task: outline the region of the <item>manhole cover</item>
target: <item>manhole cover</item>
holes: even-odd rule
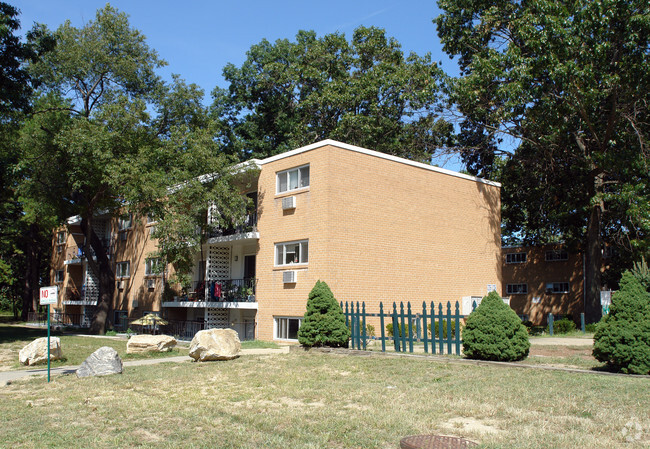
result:
[[[468,448],[478,446],[478,444],[463,438],[446,436],[430,435],[415,435],[413,436],[405,437],[400,442],[401,449],[457,449]]]

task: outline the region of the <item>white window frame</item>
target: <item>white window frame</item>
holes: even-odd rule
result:
[[[308,188],[310,185],[310,168],[309,164],[282,171],[276,173],[276,194],[279,194],[304,189]],[[293,188],[291,184],[291,179],[294,173],[296,177],[296,183]],[[284,186],[282,185],[284,180]]]
[[[117,262],[115,272],[116,278],[122,279],[129,278],[130,276],[130,261],[124,261],[120,262]],[[126,271],[126,274],[124,274],[124,271]],[[126,267],[126,269],[123,268]]]
[[[162,272],[160,265],[162,263],[160,257],[154,257],[150,258],[145,258],[145,276],[161,276]]]
[[[545,252],[545,261],[547,262],[566,261],[568,260],[568,253],[566,250],[562,249],[560,250],[549,250]]]
[[[63,283],[65,278],[65,275],[63,270],[56,270],[55,273],[55,283]]]
[[[552,282],[553,288],[552,286],[551,293],[556,294],[570,293],[570,283],[568,282]],[[566,289],[562,288],[566,285]]]
[[[275,244],[275,250],[274,255],[276,267],[281,267],[297,265],[307,265],[309,257],[309,240],[299,240],[301,241],[281,242]],[[288,254],[295,254],[295,252],[287,252],[289,246],[299,245],[299,255],[298,253],[299,260],[292,262],[286,262]]]
[[[528,294],[528,285],[525,283],[519,283],[515,284],[506,284],[506,294],[510,295],[519,294]]]
[[[506,264],[510,264],[525,263],[527,262],[527,253],[525,252],[518,252],[516,253],[510,253],[506,254]]]
[[[131,213],[127,213],[129,214],[124,214],[119,217],[118,220],[118,231],[125,231],[131,229],[133,224],[133,218]]]
[[[66,242],[66,231],[61,231],[57,232],[57,237],[56,244],[59,245],[64,245]]]
[[[293,341],[298,341],[296,330],[296,338],[289,338],[290,321],[297,320],[298,322],[298,331],[302,325],[303,317],[276,316],[278,317],[274,317],[274,337],[276,340]]]

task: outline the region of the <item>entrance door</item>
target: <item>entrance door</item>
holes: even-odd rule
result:
[[[256,274],[256,255],[244,255],[244,278],[248,280],[249,279],[254,279]]]

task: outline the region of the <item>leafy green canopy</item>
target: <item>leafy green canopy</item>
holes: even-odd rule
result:
[[[347,347],[350,335],[350,331],[346,325],[343,311],[327,284],[319,280],[311,291],[308,298],[307,307],[301,326],[298,332],[298,339],[301,344],[309,347],[316,346]]]
[[[469,316],[463,334],[463,352],[468,358],[485,360],[502,361],[514,361],[524,359],[528,354],[530,345],[526,328],[517,315],[509,306],[505,304],[499,294],[492,291]]]
[[[593,355],[598,360],[606,363],[614,370],[630,374],[650,374],[650,294],[636,277],[629,271],[624,273],[620,283],[620,290],[614,294],[609,314],[598,324],[594,339]]]
[[[222,74],[230,84],[228,89],[215,89],[212,111],[224,126],[220,138],[231,152],[244,160],[253,157],[265,157],[329,138],[428,163],[437,149],[446,144],[452,126],[438,116],[438,109],[441,96],[440,83],[444,75],[428,54],[422,57],[412,54],[405,58],[397,40],[387,37],[382,29],[361,27],[356,29],[349,43],[343,34],[334,33],[319,37],[312,31],[299,31],[294,42],[284,39],[271,43],[265,40],[251,47],[241,68],[228,63]]]
[[[502,186],[504,235],[530,243],[541,243],[560,239],[585,251],[588,292],[587,310],[589,321],[598,320],[601,254],[605,244],[614,245],[629,265],[635,253],[648,251],[650,226],[650,172],[648,164],[650,128],[650,4],[645,0],[595,0],[522,2],[514,0],[438,0],[443,13],[435,21],[447,54],[459,57],[462,76],[452,82],[452,98],[465,120],[459,137],[470,172],[485,176],[497,168]],[[507,136],[515,139],[515,151],[506,151],[501,140]]]
[[[30,72],[42,82],[32,117],[24,124],[21,134],[20,187],[27,209],[36,215],[49,209],[61,219],[79,214],[87,243],[99,255],[96,264],[90,257],[88,261],[100,281],[100,311],[106,319],[114,291],[114,270],[106,257],[105,243],[96,236],[91,223],[98,218],[121,215],[128,210],[140,217],[150,213],[159,221],[155,235],[160,241],[160,253],[180,270],[186,270],[206,227],[206,210],[212,203],[227,220],[239,215],[244,202],[238,197],[239,190],[230,183],[232,159],[221,155],[214,139],[214,127],[202,103],[203,91],[194,85],[188,85],[176,75],[170,85],[163,82],[155,71],[165,64],[147,44],[144,36],[130,26],[126,15],[108,5],[97,12],[96,19],[77,29],[66,22],[55,33],[57,47],[29,66]],[[211,177],[198,177],[211,172]],[[217,220],[212,225],[223,224]]]

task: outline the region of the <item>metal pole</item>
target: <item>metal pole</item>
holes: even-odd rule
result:
[[[47,348],[48,346],[47,353],[48,373],[47,378],[48,384],[50,381],[50,329],[50,306],[48,303],[47,308]]]

